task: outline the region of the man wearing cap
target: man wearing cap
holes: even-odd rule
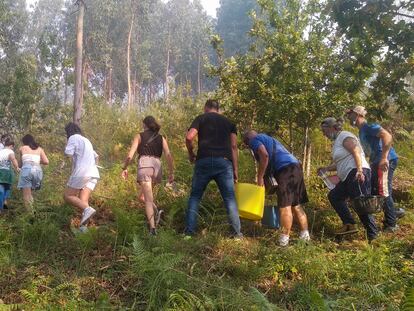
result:
[[[397,228],[396,221],[396,217],[402,217],[404,213],[403,209],[395,211],[392,195],[392,183],[393,175],[398,163],[398,157],[392,145],[392,135],[386,130],[376,123],[369,124],[365,118],[367,113],[365,107],[361,106],[357,106],[347,111],[347,116],[352,126],[358,127],[359,131],[359,137],[365,153],[369,156],[372,175],[372,193],[386,197],[384,208],[384,231],[395,232]]]

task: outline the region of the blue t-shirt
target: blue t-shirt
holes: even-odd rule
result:
[[[279,170],[288,165],[293,164],[300,163],[281,143],[272,137],[265,134],[258,134],[255,138],[250,141],[249,146],[253,151],[255,155],[256,159],[258,159],[258,150],[261,145],[264,145],[269,156],[269,161],[271,161],[275,172]],[[272,155],[273,151],[273,142],[275,146],[274,156]]]
[[[374,123],[372,124],[364,123],[364,124],[359,131],[359,137],[365,153],[369,158],[371,164],[377,164],[381,161],[382,147],[382,140],[378,137],[379,133],[382,128],[379,124]],[[391,147],[388,157],[388,160],[392,160],[399,159],[393,147]]]

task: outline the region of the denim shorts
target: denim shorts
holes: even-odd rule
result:
[[[24,165],[21,170],[17,187],[19,189],[27,188],[31,188],[33,190],[39,190],[41,187],[41,185],[43,177],[43,172],[40,166],[38,165]]]

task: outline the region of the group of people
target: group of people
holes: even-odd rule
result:
[[[392,135],[378,124],[368,124],[365,118],[367,113],[364,107],[358,106],[346,112],[352,126],[359,127],[359,138],[350,132],[342,130],[343,120],[330,117],[323,120],[321,126],[323,134],[333,141],[332,152],[332,163],[328,166],[319,168],[318,172],[336,171],[340,181],[329,193],[328,198],[343,223],[343,227],[337,231],[338,235],[348,234],[356,232],[356,223],[345,201],[362,195],[375,194],[385,197],[384,214],[384,231],[395,232],[397,228],[396,219],[403,215],[403,211],[395,210],[392,195],[392,182],[398,159],[397,155],[392,147]],[[238,180],[238,159],[237,130],[235,124],[221,114],[218,100],[208,99],[204,107],[204,113],[196,117],[191,124],[186,135],[186,144],[189,160],[194,166],[191,188],[185,220],[185,235],[188,239],[196,233],[199,204],[206,188],[212,179],[216,182],[226,209],[232,237],[242,238],[241,228],[234,187]],[[251,150],[258,165],[256,180],[258,186],[265,186],[265,179],[273,176],[277,183],[277,203],[280,213],[281,232],[278,241],[281,246],[288,245],[294,217],[300,228],[299,239],[306,241],[310,240],[307,217],[301,205],[308,203],[308,198],[301,165],[297,158],[291,153],[276,139],[266,134],[261,134],[249,128],[243,135],[243,142]],[[160,134],[160,126],[152,115],[143,119],[143,131],[135,136],[123,166],[121,176],[124,180],[128,178],[128,167],[137,152],[138,166],[136,180],[139,186],[138,199],[144,203],[150,235],[157,235],[156,229],[163,211],[158,209],[154,201],[153,187],[162,181],[161,155],[165,156],[168,167],[168,183],[174,182],[173,161],[166,138]],[[82,211],[80,230],[86,230],[88,222],[97,211],[89,204],[90,195],[95,188],[100,177],[98,169],[98,156],[89,140],[83,136],[80,127],[74,123],[69,123],[65,128],[67,139],[65,154],[72,158],[72,172],[65,189],[64,196],[65,201]],[[41,166],[49,163],[45,152],[28,133],[22,140],[23,145],[20,149],[20,164],[16,159],[13,149],[15,143],[9,135],[2,135],[0,147],[0,206],[1,210],[7,204],[14,175],[13,171],[20,172],[18,188],[22,189],[25,206],[31,206],[33,202],[32,191],[40,188],[43,175]],[[366,230],[368,241],[376,238],[378,231],[373,214],[358,215]],[[194,152],[194,142],[197,138],[197,153]],[[365,158],[367,153],[370,162]]]
[[[384,214],[383,231],[394,232],[398,229],[397,218],[404,216],[404,209],[395,209],[392,194],[393,175],[398,163],[398,157],[392,145],[392,135],[386,130],[376,123],[369,124],[366,119],[367,111],[364,106],[357,106],[345,112],[352,126],[359,128],[359,138],[352,133],[343,129],[343,119],[327,118],[322,121],[321,128],[324,135],[333,141],[332,152],[333,161],[330,165],[319,169],[320,174],[327,171],[336,171],[340,181],[329,193],[328,197],[331,204],[344,224],[337,234],[342,235],[356,232],[355,221],[346,203],[346,199],[353,199],[371,194],[386,198],[383,207]],[[366,230],[367,237],[370,242],[377,237],[378,231],[373,214],[360,214],[359,217]],[[368,155],[369,162],[366,158]]]
[[[33,136],[29,134],[25,135],[22,139],[22,145],[19,150],[20,157],[18,162],[14,151],[15,143],[10,134],[3,134],[0,139],[0,214],[3,210],[3,209],[8,207],[8,200],[11,193],[11,189],[15,176],[15,172],[20,174],[19,176],[17,188],[22,190],[24,205],[29,209],[33,203],[33,198],[32,191],[40,189],[43,176],[41,165],[47,165],[49,161],[44,151],[35,140]]]

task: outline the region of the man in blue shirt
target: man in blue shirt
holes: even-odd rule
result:
[[[392,183],[394,172],[397,166],[398,161],[398,157],[392,145],[392,135],[378,124],[374,123],[369,124],[365,118],[367,113],[365,107],[361,106],[357,106],[347,111],[347,115],[351,125],[358,127],[359,131],[359,137],[365,153],[369,157],[372,174],[372,193],[378,195],[386,197],[384,208],[385,219],[384,220],[384,231],[393,232],[397,229],[396,220],[396,216],[401,217],[405,214],[403,210],[395,210],[392,195]]]
[[[270,172],[275,178],[278,184],[276,192],[278,199],[278,205],[280,212],[282,232],[279,238],[279,246],[287,246],[289,242],[289,236],[293,221],[293,215],[297,218],[300,228],[300,239],[305,240],[310,240],[308,229],[307,217],[301,205],[308,202],[307,194],[304,182],[303,173],[299,161],[278,141],[272,137],[265,134],[259,134],[252,130],[248,130],[244,135],[244,142],[253,152],[255,157],[259,164],[257,175],[257,184],[264,187],[264,179],[267,168],[270,166]]]

